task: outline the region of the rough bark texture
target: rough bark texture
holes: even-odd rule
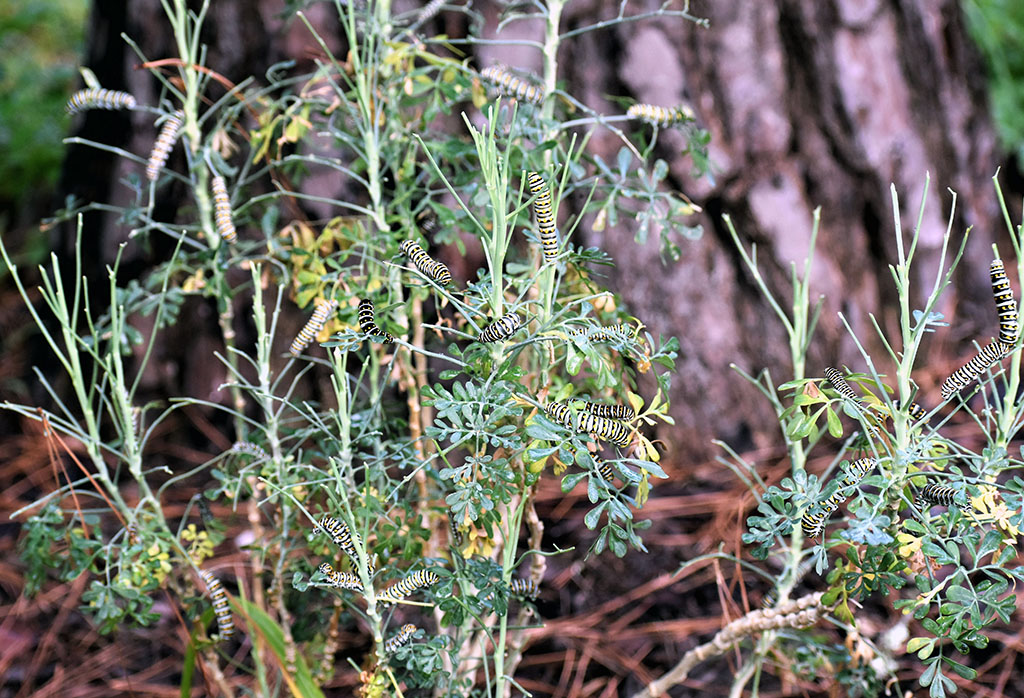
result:
[[[676,22],[626,26],[615,33],[617,62],[578,60],[589,72],[567,79],[590,88],[583,101],[599,99],[601,92],[626,92],[640,101],[669,105],[688,100],[711,133],[716,182],[691,178],[691,164],[668,133],[661,154],[670,163],[676,186],[705,208],[705,237],[685,248],[682,262],[659,268],[656,244],[628,245],[629,232],[621,229],[590,240],[616,249],[618,289],[655,331],[681,337],[680,374],[673,400],[680,429],[669,437],[694,457],[707,452],[709,438],[724,438],[744,447],[745,435],[777,439],[772,417],[750,387],[728,370],[731,361],[753,373],[768,368],[777,384],[791,377],[788,344],[778,322],[753,288],[719,216],[728,212],[745,242],[757,244],[762,269],[778,299],[787,303],[790,264],[803,265],[815,207],[821,206],[819,245],[812,273],[812,296],[826,295],[821,322],[809,355],[808,376],[820,376],[823,366],[843,363],[858,371],[867,369],[836,313],[841,312],[871,352],[880,372],[893,372],[869,324],[873,312],[898,351],[898,318],[895,291],[887,266],[896,260],[890,182],[899,194],[905,239],[915,227],[927,172],[931,178],[916,266],[914,299],[920,306],[933,281],[951,200],[947,187],[959,193],[953,239],[958,241],[968,226],[975,226],[957,290],[945,296],[941,309],[954,325],[926,342],[917,375],[924,401],[938,401],[937,386],[976,336],[995,332],[986,281],[991,246],[1004,230],[990,179],[1002,161],[988,117],[981,62],[969,40],[956,2],[780,0],[766,3],[724,2],[695,4],[694,11],[712,20],[710,30]]]
[[[835,313],[840,310],[875,357],[878,371],[892,372],[872,332],[868,314],[873,312],[891,339],[896,339],[895,294],[887,266],[895,261],[890,181],[900,196],[905,236],[914,228],[927,172],[932,177],[918,252],[915,298],[919,305],[934,275],[953,188],[959,195],[953,231],[958,240],[967,226],[975,227],[957,290],[946,295],[941,309],[954,324],[927,341],[916,377],[925,403],[937,400],[937,384],[970,350],[970,339],[995,332],[986,283],[990,244],[1004,234],[990,178],[1002,161],[989,120],[981,66],[955,0],[776,0],[769,2],[695,2],[692,11],[711,20],[710,29],[679,21],[647,20],[581,36],[566,44],[560,57],[566,88],[586,103],[611,114],[622,110],[606,98],[617,94],[665,106],[687,100],[711,133],[715,181],[695,180],[679,133],[662,132],[659,155],[671,164],[670,184],[703,206],[705,235],[697,242],[683,242],[684,258],[677,264],[661,265],[655,238],[638,247],[626,225],[597,235],[582,226],[585,242],[608,248],[619,265],[611,282],[654,333],[680,337],[679,373],[673,397],[677,427],[659,434],[675,446],[674,462],[707,457],[711,438],[722,438],[741,448],[777,442],[773,418],[755,392],[727,367],[731,361],[753,373],[767,367],[777,384],[790,376],[789,348],[780,326],[753,287],[721,221],[728,212],[746,243],[756,243],[763,271],[777,297],[787,304],[790,263],[802,265],[817,205],[823,210],[818,253],[812,273],[812,296],[827,296],[807,368],[812,377],[832,363],[863,371],[865,365]],[[267,65],[287,57],[303,58],[309,43],[273,17],[279,3],[218,1],[207,29],[208,63],[233,80],[262,75]],[[159,86],[145,71],[130,71],[136,60],[115,37],[122,12],[128,12],[126,30],[151,60],[174,54],[159,4],[154,0],[98,17],[90,36],[114,56],[112,87],[126,82],[143,103],[156,103]],[[74,152],[68,159],[66,191],[123,205],[129,193],[115,182],[141,165],[113,159],[105,173],[76,171]],[[564,18],[565,29],[615,15],[618,1],[571,2]],[[151,114],[134,112],[126,149],[147,153],[155,133]],[[478,66],[499,59],[528,69],[538,59],[534,51],[488,47],[478,52]],[[91,241],[97,260],[108,261],[128,230],[109,221]],[[611,160],[619,144],[599,130],[590,146]],[[169,218],[186,192],[165,187]],[[449,34],[460,33],[461,14],[442,19]],[[312,22],[325,22],[331,8],[312,6]],[[509,31],[530,32],[530,24],[517,24]],[[109,196],[86,188],[106,187]],[[193,385],[187,394],[207,393]],[[204,326],[215,333],[213,317]]]

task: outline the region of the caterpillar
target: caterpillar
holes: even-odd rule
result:
[[[509,587],[510,594],[517,596],[527,597],[532,600],[538,598],[540,591],[536,581],[518,578],[511,580]]]
[[[543,89],[511,74],[505,66],[495,65],[487,68],[480,72],[481,77],[497,85],[500,93],[538,106],[542,104],[545,98],[545,94]]]
[[[442,286],[448,285],[452,279],[450,272],[444,264],[432,259],[415,241],[405,240],[399,246],[402,253],[411,259],[413,264],[421,273]]]
[[[1016,303],[1004,267],[1003,263],[999,258],[991,262],[990,269],[991,285],[999,319],[999,342],[1010,347],[1016,343],[1019,332]]]
[[[590,342],[624,342],[628,340],[628,334],[621,325],[610,328],[602,328],[584,327],[573,329],[569,331],[569,336],[585,336]]]
[[[401,647],[408,643],[418,629],[414,624],[405,624],[396,635],[390,638],[385,642],[384,648],[385,654],[392,654]]]
[[[239,441],[232,444],[231,451],[235,453],[250,455],[263,460],[269,459],[269,457],[265,450],[256,444],[251,442],[243,441]]]
[[[843,397],[852,401],[858,405],[858,412],[860,411],[859,404],[859,399],[855,392],[839,371],[832,367],[826,367],[823,372],[825,377],[834,389]],[[866,427],[866,431],[873,437],[877,437],[879,432],[877,428],[869,424]]]
[[[368,335],[380,337],[381,343],[393,343],[395,340],[394,336],[378,327],[375,323],[374,318],[374,307],[372,301],[365,299],[359,303],[358,310],[358,320],[361,332]]]
[[[415,23],[417,26],[425,23],[431,19],[439,13],[447,0],[430,0],[420,11],[416,18]]]
[[[576,400],[573,405],[596,416],[606,418],[629,421],[635,419],[636,414],[634,410],[631,406],[620,404],[611,405],[600,403],[595,403],[582,400]]]
[[[431,208],[425,208],[416,215],[416,222],[425,235],[432,236],[438,231],[440,226],[437,214]]]
[[[76,91],[66,105],[67,114],[75,114],[83,110],[94,109],[116,110],[125,109],[134,109],[137,105],[136,99],[130,93],[100,88],[90,88]]]
[[[633,104],[627,111],[627,118],[638,119],[650,124],[662,127],[685,121],[692,121],[696,118],[691,108],[685,105],[669,108],[648,104]]]
[[[318,526],[323,530],[332,538],[332,542],[344,551],[351,559],[354,565],[358,563],[358,555],[355,547],[352,541],[353,536],[347,524],[333,517],[327,516],[323,516],[318,522]],[[374,569],[374,565],[371,559],[368,562],[368,569],[372,573]],[[356,540],[359,540],[357,533]]]
[[[377,598],[378,602],[385,604],[390,604],[395,603],[419,589],[431,586],[439,581],[439,577],[436,573],[425,570],[420,570],[415,572],[384,590]]]
[[[943,400],[947,400],[965,387],[991,365],[1001,360],[1009,352],[1009,347],[998,341],[994,341],[980,350],[978,354],[966,364],[955,371],[945,380],[940,389],[940,393]]]
[[[617,446],[624,447],[628,446],[630,442],[630,433],[628,428],[619,422],[586,413],[579,414],[579,425],[574,425],[573,415],[568,405],[564,403],[555,402],[548,404],[545,410],[549,417],[561,424],[582,433],[593,433],[600,439],[609,441]]]
[[[335,571],[329,563],[325,562],[319,565],[318,569],[327,579],[328,584],[333,587],[352,590],[362,592],[364,588],[357,575],[347,572],[341,572]]]
[[[801,523],[804,534],[809,538],[816,538],[821,532],[827,520],[848,497],[851,489],[856,487],[870,469],[874,468],[877,462],[874,458],[866,457],[853,462],[843,476],[839,488],[828,498],[810,509],[803,515]]]
[[[507,339],[519,329],[522,322],[517,313],[509,313],[487,326],[478,336],[478,341],[486,343],[490,343]]]
[[[544,261],[546,263],[551,263],[556,259],[559,245],[558,234],[552,209],[552,204],[550,191],[540,174],[536,172],[529,172],[527,177],[530,190],[535,197],[533,206],[538,228]]]
[[[932,483],[925,486],[919,494],[919,501],[927,502],[930,505],[940,505],[951,509],[955,507],[965,511],[970,511],[973,507],[962,504],[955,501],[957,490],[950,486],[937,483]]]
[[[464,538],[463,533],[455,519],[449,514],[448,521],[449,519],[450,541],[454,547],[458,547],[462,545]]]
[[[215,206],[215,222],[217,230],[222,239],[229,244],[235,244],[237,240],[237,233],[232,218],[231,206],[227,191],[225,179],[219,175],[214,175],[211,179],[211,183]]]
[[[205,584],[213,605],[217,621],[220,640],[226,640],[234,635],[234,625],[226,593],[217,578],[212,573],[201,569],[199,573]]]
[[[922,406],[915,402],[911,402],[907,409],[909,415],[913,420],[918,421],[922,420],[926,417],[927,413],[925,409]],[[896,410],[900,410],[900,404],[898,400],[894,400],[893,406]]]
[[[169,116],[165,122],[156,140],[147,163],[146,172],[147,179],[152,182],[156,180],[177,140],[184,117],[183,111],[179,110]]]
[[[614,475],[614,471],[611,465],[605,461],[601,460],[596,462],[596,467],[601,477],[610,484],[613,482]]]
[[[857,403],[858,398],[853,389],[838,370],[832,367],[826,367],[824,370],[824,376],[835,390],[842,396]]]
[[[138,533],[138,523],[134,521],[129,523],[125,530],[128,543],[132,545],[137,544],[140,540]]]
[[[291,344],[290,349],[292,356],[299,356],[302,352],[322,330],[326,322],[335,311],[338,305],[337,301],[333,300],[325,302],[319,302],[306,324],[300,331]]]

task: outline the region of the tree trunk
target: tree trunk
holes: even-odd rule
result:
[[[995,333],[987,274],[991,242],[1000,242],[1002,255],[1011,254],[991,178],[1003,160],[988,113],[981,63],[956,2],[777,0],[773,2],[695,3],[694,11],[711,19],[709,30],[687,23],[628,24],[615,34],[616,65],[582,59],[588,74],[566,76],[572,84],[584,85],[583,102],[599,103],[602,93],[628,92],[639,101],[665,105],[688,101],[710,133],[715,182],[694,179],[678,133],[665,134],[660,155],[671,164],[671,183],[703,207],[704,238],[684,247],[681,262],[660,266],[655,241],[641,247],[624,242],[626,230],[590,235],[589,242],[611,249],[618,265],[617,288],[654,332],[680,337],[679,377],[672,396],[678,427],[666,435],[690,457],[707,455],[711,438],[722,438],[741,448],[778,442],[776,423],[765,402],[729,368],[730,361],[754,374],[767,368],[777,385],[792,377],[787,338],[768,304],[759,296],[720,217],[728,213],[745,244],[756,244],[761,269],[775,297],[788,308],[791,265],[802,271],[816,207],[821,206],[821,225],[811,279],[811,298],[826,296],[819,326],[808,353],[807,376],[821,376],[824,366],[845,364],[853,371],[868,369],[836,313],[841,312],[875,360],[878,372],[894,373],[869,322],[873,313],[895,349],[899,350],[897,297],[888,266],[897,262],[890,182],[899,196],[904,240],[914,231],[927,176],[931,176],[912,282],[914,307],[922,307],[936,274],[951,201],[947,188],[958,193],[953,229],[954,247],[969,226],[975,226],[955,288],[942,298],[940,309],[953,326],[925,341],[914,378],[921,385],[921,404],[938,403],[938,383],[971,351],[970,340]],[[608,44],[595,38],[587,50],[607,54]]]

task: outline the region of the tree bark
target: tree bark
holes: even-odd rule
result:
[[[639,101],[670,106],[686,100],[710,133],[715,182],[695,178],[679,134],[665,133],[660,155],[671,164],[671,183],[703,207],[704,238],[683,246],[683,260],[661,267],[654,239],[641,248],[627,243],[627,230],[590,234],[588,241],[612,250],[617,263],[617,289],[655,332],[680,337],[679,377],[672,397],[678,426],[665,436],[685,450],[684,460],[706,456],[711,438],[722,438],[741,448],[778,442],[775,417],[747,384],[728,369],[731,361],[753,374],[768,368],[776,385],[792,377],[787,339],[771,310],[755,289],[720,218],[728,213],[746,245],[756,243],[762,272],[783,308],[789,305],[791,264],[802,271],[816,207],[821,206],[821,226],[811,278],[811,297],[826,296],[820,324],[809,351],[807,376],[821,376],[824,366],[846,364],[853,371],[866,371],[866,364],[836,313],[842,312],[883,373],[894,372],[869,322],[872,313],[898,351],[898,301],[888,266],[897,262],[890,182],[899,196],[904,240],[914,231],[928,173],[931,177],[912,282],[914,307],[922,307],[936,273],[953,190],[959,194],[952,232],[954,245],[975,226],[955,287],[943,297],[940,309],[953,326],[926,341],[916,374],[923,404],[939,402],[938,383],[971,351],[970,340],[995,333],[987,274],[991,242],[999,242],[1003,255],[1011,255],[991,178],[1003,161],[989,117],[981,63],[956,2],[777,0],[773,2],[695,3],[694,11],[710,18],[710,29],[677,22],[624,25],[615,35],[616,62],[573,61],[588,73],[566,77],[584,90],[583,101],[593,104],[605,93],[628,92]],[[589,50],[607,52],[608,45],[595,39]]]

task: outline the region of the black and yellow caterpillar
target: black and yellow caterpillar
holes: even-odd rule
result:
[[[433,280],[441,286],[451,283],[452,277],[446,265],[431,258],[415,241],[405,240],[399,246],[402,253],[410,259],[415,267],[425,276]]]
[[[376,324],[374,318],[374,307],[372,302],[368,299],[364,299],[359,303],[358,310],[358,320],[360,329],[363,333],[371,336],[375,336],[380,338],[381,343],[393,343],[395,339],[393,335],[379,328]]]
[[[318,569],[327,579],[327,583],[332,587],[352,590],[362,592],[364,588],[358,576],[352,573],[335,571],[329,563],[325,562],[319,565]]]
[[[83,110],[94,109],[116,110],[125,109],[133,109],[138,105],[134,96],[126,92],[100,88],[90,88],[80,90],[74,93],[66,105],[67,114],[75,114]]]
[[[685,105],[669,108],[648,104],[634,104],[627,111],[627,117],[641,120],[652,125],[663,127],[686,121],[692,121],[696,118],[691,108]]]
[[[1003,263],[999,258],[991,262],[990,269],[991,285],[999,319],[999,342],[1011,348],[1016,343],[1019,333],[1017,306],[1012,291]]]
[[[478,336],[478,341],[486,343],[490,343],[507,339],[519,329],[522,325],[522,321],[519,315],[514,313],[509,313],[487,326]]]
[[[322,330],[326,322],[335,311],[338,305],[337,301],[333,300],[325,302],[319,302],[307,323],[300,331],[293,341],[290,347],[290,353],[294,356],[298,356],[313,340]]]
[[[538,228],[538,234],[541,244],[544,262],[551,263],[556,259],[559,245],[557,230],[553,213],[551,195],[548,187],[539,173],[535,172],[529,172],[527,178],[530,190],[535,197],[533,206]]]
[[[803,532],[809,538],[816,538],[821,532],[827,520],[849,496],[851,489],[856,487],[870,469],[874,468],[877,462],[874,458],[866,457],[853,462],[843,477],[839,488],[826,500],[810,508],[802,517],[801,524]]]
[[[596,416],[601,417],[620,420],[631,421],[635,418],[636,414],[634,410],[631,406],[620,404],[611,405],[580,400],[576,400],[572,402],[574,406]]]
[[[237,243],[237,233],[232,218],[232,212],[225,180],[221,175],[214,175],[211,179],[211,185],[214,197],[215,209],[215,222],[218,233],[225,242],[232,244]]]
[[[495,65],[484,69],[480,74],[482,78],[495,84],[501,94],[523,101],[538,105],[543,103],[545,96],[544,90],[540,87],[532,84],[521,78],[512,75],[505,66]]]
[[[419,570],[387,588],[377,597],[377,601],[382,604],[391,604],[395,603],[419,589],[428,587],[438,582],[439,578],[436,573],[426,570]]]
[[[399,632],[390,638],[385,643],[384,648],[385,654],[392,654],[401,647],[408,643],[418,629],[414,624],[404,624]]]
[[[974,380],[986,369],[1006,356],[1011,347],[995,340],[980,350],[978,354],[962,367],[953,372],[942,384],[940,391],[943,400],[947,400]]]
[[[147,179],[152,182],[158,178],[160,171],[166,163],[170,153],[177,140],[184,118],[184,113],[181,109],[168,116],[155,142],[147,163],[146,172]]]
[[[587,413],[580,413],[578,423],[574,423],[573,415],[569,406],[564,403],[554,402],[548,404],[545,409],[548,416],[558,423],[582,433],[590,433],[595,435],[600,439],[608,441],[620,447],[627,447],[630,442],[630,431],[626,426],[619,422]]]
[[[512,579],[509,586],[509,590],[512,595],[526,597],[532,600],[537,598],[540,592],[538,584],[534,580],[520,579]]]
[[[218,627],[219,638],[225,641],[234,635],[234,625],[229,604],[226,593],[219,581],[213,574],[205,570],[200,570],[199,574],[205,583],[213,605]]]

